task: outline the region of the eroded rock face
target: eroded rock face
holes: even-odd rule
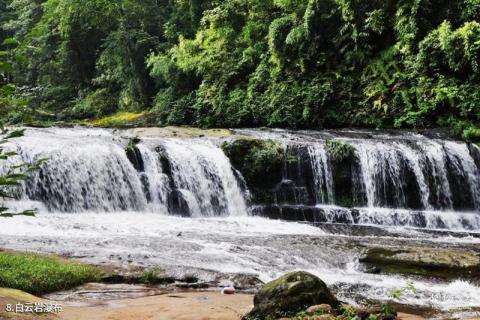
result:
[[[425,248],[394,248],[390,249],[380,248],[374,248],[367,251],[366,256],[359,260],[365,264],[370,271],[386,273],[398,273],[411,274],[444,278],[458,278],[463,277],[476,278],[480,278],[480,254],[466,251]]]
[[[239,139],[222,145],[222,149],[230,160],[233,167],[241,173],[247,184],[250,190],[254,203],[260,203],[265,204],[274,203],[274,189],[282,180],[282,171],[285,160],[284,150],[279,143],[271,140],[245,139]]]
[[[338,305],[338,302],[327,287],[325,283],[317,277],[307,272],[298,271],[289,273],[275,280],[264,285],[260,291],[254,296],[254,309],[243,318],[248,320],[259,319],[276,319],[285,316],[290,316],[313,305],[328,304],[334,306]]]

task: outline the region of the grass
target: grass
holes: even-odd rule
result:
[[[96,127],[121,127],[126,126],[140,119],[145,116],[145,113],[121,112],[119,112],[112,115],[106,116],[98,119],[86,121],[85,124],[90,124]]]
[[[33,294],[40,294],[62,290],[66,290],[85,283],[100,280],[101,272],[95,267],[76,262],[65,261],[60,258],[27,253],[20,253],[0,252],[0,287],[11,288],[21,290]]]

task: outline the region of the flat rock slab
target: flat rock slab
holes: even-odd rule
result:
[[[174,293],[162,295],[132,299],[114,300],[101,305],[96,305],[77,307],[71,307],[67,306],[61,314],[59,319],[72,320],[101,320],[105,319],[114,320],[140,320],[144,319],[155,320],[167,320],[171,319],[182,320],[234,320],[239,319],[253,307],[253,296],[241,294],[231,295],[222,295],[218,292],[189,292],[185,293]]]
[[[359,261],[372,268],[369,271],[388,273],[399,273],[429,276],[448,279],[461,277],[472,278],[476,278],[480,277],[480,253],[458,250],[439,249],[429,248],[413,247],[411,248],[372,248],[367,251],[366,255]]]
[[[184,138],[191,138],[206,137],[219,138],[230,137],[233,133],[228,129],[203,129],[191,127],[174,127],[171,126],[167,127],[153,127],[137,128],[129,129],[128,132],[135,136],[142,137],[160,137],[169,138],[173,137]]]
[[[103,304],[110,300],[133,299],[164,294],[168,292],[167,289],[161,287],[140,285],[124,284],[112,284],[91,283],[69,290],[56,292],[43,296],[47,299],[54,301],[58,301],[64,304],[86,305]]]

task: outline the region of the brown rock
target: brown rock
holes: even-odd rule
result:
[[[329,314],[324,314],[326,315],[322,315],[310,317],[307,319],[312,320],[335,320],[335,317]]]
[[[381,307],[377,306],[379,307],[352,307],[352,308],[357,315],[363,319],[364,318],[368,318],[369,315],[374,314],[381,314],[382,312],[382,311]]]
[[[235,294],[235,288],[233,287],[226,287],[222,289],[221,293],[223,294],[232,295],[230,294]]]
[[[316,313],[321,311],[323,314],[327,314],[331,313],[332,309],[332,308],[330,305],[326,304],[319,304],[321,305],[316,305],[309,307],[306,311],[307,314],[309,315],[313,315]]]

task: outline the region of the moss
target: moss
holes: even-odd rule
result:
[[[166,126],[168,127],[159,127],[137,128],[133,128],[129,130],[131,134],[141,137],[164,137],[187,138],[211,137],[214,138],[223,138],[232,136],[232,131],[228,129],[205,129],[183,126],[185,127]]]
[[[464,130],[462,135],[465,140],[479,142],[480,140],[480,128],[475,126],[471,126]]]
[[[291,317],[313,305],[326,304],[333,306],[337,306],[338,302],[329,290],[325,283],[317,277],[309,273],[300,271],[296,271],[287,274],[279,278],[264,285],[254,298],[254,309],[243,319],[248,319],[248,317],[255,319],[266,319],[269,317],[276,319],[286,316]]]
[[[137,145],[140,141],[140,139],[135,137],[135,138],[130,139],[130,140],[125,150],[127,157],[132,164],[136,170],[141,172],[144,171],[144,166],[143,159]]]
[[[326,143],[327,149],[329,153],[332,160],[336,162],[342,162],[346,160],[351,159],[354,155],[354,148],[352,145],[342,142],[335,140],[327,140]]]
[[[121,112],[101,118],[92,120],[88,120],[83,123],[88,124],[97,127],[127,127],[136,124],[140,120],[145,117],[145,113]]]
[[[269,203],[273,202],[273,195],[271,191],[282,179],[282,170],[285,159],[284,150],[280,143],[270,140],[244,139],[239,139],[232,142],[223,144],[222,148],[231,161],[232,165],[243,175],[251,192],[257,203]]]
[[[71,262],[55,257],[26,253],[20,253],[0,252],[0,287],[18,289],[33,294],[39,294],[61,290],[69,289],[87,282],[99,281],[102,273],[95,267],[76,262]]]
[[[172,283],[176,280],[171,277],[167,276],[166,276],[164,271],[160,269],[152,269],[148,270],[145,270],[140,277],[133,282],[137,283],[153,285],[166,284]]]

